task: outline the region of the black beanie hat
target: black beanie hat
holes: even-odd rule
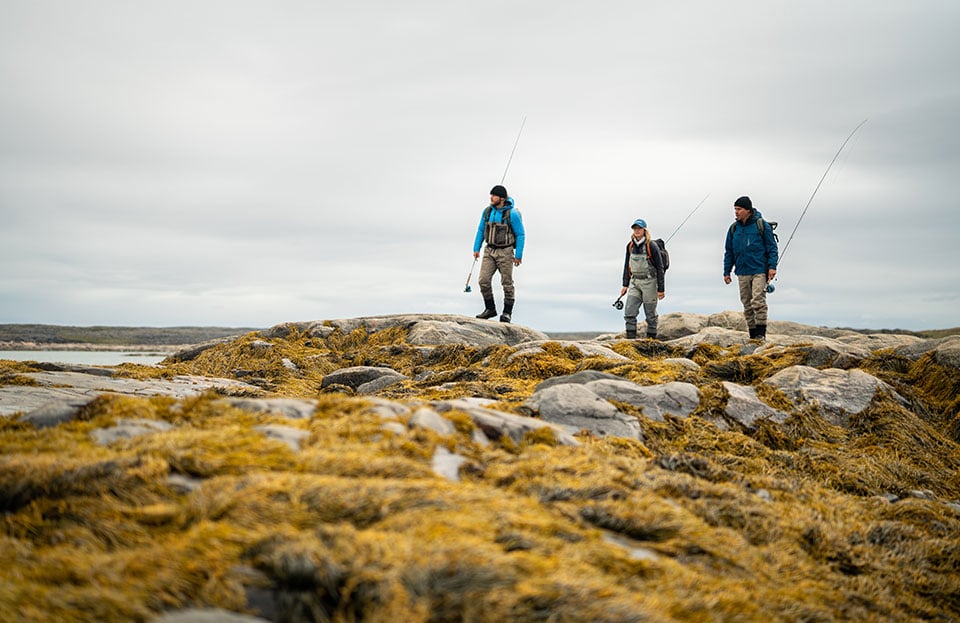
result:
[[[490,194],[496,196],[504,198],[508,197],[507,191],[504,186],[500,185],[496,185],[491,189]]]
[[[740,196],[734,203],[734,207],[741,207],[749,210],[753,210],[752,203],[751,199],[747,196]]]

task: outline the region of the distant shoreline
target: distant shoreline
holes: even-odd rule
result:
[[[133,327],[99,326],[84,327],[34,324],[0,324],[0,350],[19,351],[23,350],[104,351],[148,351],[173,352],[208,341],[247,334],[261,329],[242,327]]]
[[[241,336],[263,329],[242,327],[135,327],[95,326],[85,327],[32,324],[0,324],[0,350],[23,351],[117,351],[173,353],[200,344],[214,340]],[[846,329],[864,334],[881,333],[906,334],[924,338],[941,338],[960,333],[960,328],[917,331],[891,330]],[[615,331],[544,331],[550,339],[564,341],[590,340]]]
[[[191,347],[194,343],[177,345],[163,344],[132,344],[128,345],[79,343],[45,343],[0,341],[0,351],[115,351],[173,353]]]

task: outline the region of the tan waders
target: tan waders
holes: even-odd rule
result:
[[[766,331],[768,306],[766,300],[767,279],[765,274],[758,274],[754,275],[738,275],[738,281],[740,297],[751,339],[765,339]]]
[[[477,315],[476,318],[487,319],[492,318],[497,315],[496,307],[492,285],[492,279],[495,273],[499,271],[501,283],[504,294],[504,306],[503,313],[500,317],[500,322],[511,322],[515,297],[515,289],[512,275],[514,266],[514,247],[493,247],[488,244],[484,250],[478,281],[485,307],[484,311]]]

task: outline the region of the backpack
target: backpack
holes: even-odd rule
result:
[[[665,242],[661,239],[656,239],[652,241],[660,249],[664,273],[670,267],[670,261],[669,254],[665,247]],[[649,239],[646,246],[647,252],[647,256],[652,264],[652,255],[649,244]],[[630,252],[633,242],[632,240],[627,242],[627,252]]]
[[[664,273],[670,266],[670,260],[669,253],[665,247],[665,243],[663,239],[657,239],[653,241],[659,248],[661,253]],[[652,257],[650,253],[648,247],[648,258],[652,261]]]
[[[779,238],[775,232],[779,223],[772,221],[765,221],[761,216],[756,222],[761,239],[765,239],[765,229],[763,225],[765,222],[769,223],[773,232],[774,239],[778,244]],[[730,234],[733,235],[737,223],[736,221],[730,225]]]

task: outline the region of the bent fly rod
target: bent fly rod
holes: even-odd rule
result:
[[[865,119],[856,126],[843,142],[824,172],[805,206],[782,251],[779,256],[779,260],[778,264],[782,263],[788,248],[802,220],[830,170],[847,144],[854,135],[868,120]]]
[[[853,129],[840,146],[828,165],[811,195],[806,204],[779,256],[778,263],[778,269],[781,265],[788,248],[802,220],[825,179],[834,164],[847,144],[860,128],[869,120],[865,119]],[[768,293],[773,293],[775,289],[772,283],[768,283],[766,289]]]
[[[522,118],[520,128],[510,153],[507,163],[500,181],[501,186],[504,182],[508,171],[521,136],[523,128],[525,124],[526,117],[525,114]],[[473,271],[476,265],[477,258],[474,258],[474,261],[469,271],[464,290],[465,293],[470,293],[472,290],[470,283]]]

